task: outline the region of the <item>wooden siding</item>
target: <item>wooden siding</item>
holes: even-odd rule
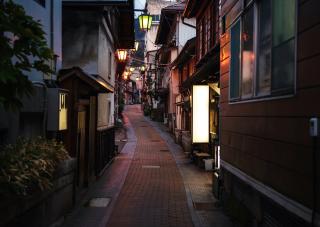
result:
[[[251,102],[229,104],[229,75],[230,53],[230,26],[234,20],[240,0],[222,0],[220,13],[221,17],[226,16],[226,34],[221,34],[220,43],[221,48],[220,59],[221,112],[221,159],[235,166],[254,178],[275,189],[281,193],[309,207],[312,205],[312,141],[309,135],[309,118],[315,116],[320,117],[320,107],[319,103],[320,93],[320,41],[320,16],[319,12],[320,0],[298,0],[298,16],[297,59],[296,93],[290,97],[271,100],[263,100]]]

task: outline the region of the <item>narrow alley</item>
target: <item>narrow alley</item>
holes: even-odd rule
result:
[[[93,188],[75,211],[70,214],[63,226],[68,227],[108,226],[112,227],[131,226],[167,226],[184,227],[193,226],[197,227],[204,226],[232,226],[231,222],[219,206],[212,194],[212,184],[209,173],[196,167],[186,155],[180,146],[175,144],[171,136],[163,125],[151,121],[143,116],[140,105],[127,105],[124,114],[125,123],[127,130],[127,142],[123,149],[101,179]],[[87,202],[97,197],[108,198],[108,203],[100,207],[90,207]]]
[[[320,0],[0,0],[0,227],[320,227],[320,105],[316,103],[320,96],[320,23]]]

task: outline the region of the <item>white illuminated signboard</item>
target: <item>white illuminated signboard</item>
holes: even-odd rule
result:
[[[59,93],[59,130],[66,130],[67,128],[67,109],[66,100],[67,94],[65,93]]]
[[[192,143],[208,143],[209,141],[209,86],[207,85],[193,85],[192,94]]]

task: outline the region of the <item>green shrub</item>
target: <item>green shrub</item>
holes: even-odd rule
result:
[[[17,143],[13,145],[7,145],[0,153],[0,194],[7,195],[15,195],[22,196],[29,195],[36,191],[40,190],[42,191],[51,189],[53,176],[57,166],[61,161],[70,158],[62,143],[54,140],[49,140],[41,138],[37,138],[35,139],[19,139]]]

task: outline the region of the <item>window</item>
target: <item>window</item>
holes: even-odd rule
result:
[[[293,93],[294,89],[295,59],[295,1],[289,0],[259,0],[248,6],[238,21],[236,21],[230,30],[231,38],[230,49],[231,47],[230,74],[230,100],[241,100],[272,96],[289,94]]]
[[[152,23],[159,23],[160,19],[160,15],[151,15],[152,17]]]
[[[271,75],[271,37],[271,27],[272,29],[271,22],[271,1],[262,1],[259,7],[259,35],[258,48],[259,52],[257,62],[257,95],[270,95]]]
[[[230,42],[231,54],[232,54],[230,62],[230,98],[233,99],[238,98],[240,94],[239,95],[240,89],[240,83],[240,47],[241,37],[240,39],[241,33],[240,20],[235,23],[235,24],[231,29],[230,34],[231,32],[231,44]]]
[[[46,0],[33,0],[38,3],[42,6],[45,7],[46,3]]]
[[[244,16],[242,22],[242,36],[241,34],[242,48],[241,54],[242,60],[242,69],[241,73],[242,75],[241,92],[243,97],[251,97],[253,92],[252,81],[253,83],[254,69],[254,36],[254,9],[252,6]]]
[[[215,27],[216,29],[215,22],[215,15],[214,11],[215,9],[214,4],[210,4],[212,5],[209,5],[201,18],[197,18],[197,59],[198,61],[211,50],[215,43],[214,37],[215,33]]]

